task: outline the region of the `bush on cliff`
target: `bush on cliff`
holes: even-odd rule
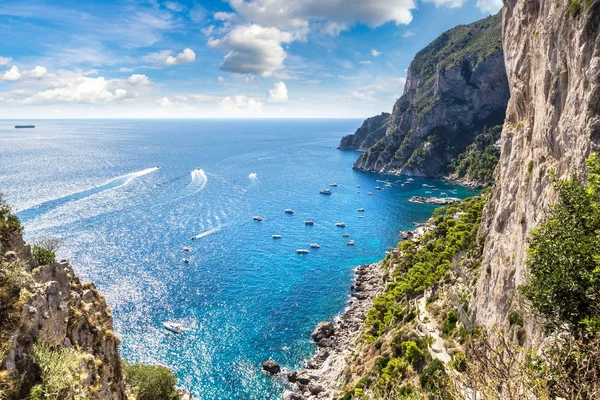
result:
[[[32,254],[35,260],[41,265],[46,265],[51,264],[56,262],[56,257],[54,252],[44,247],[38,245],[34,245],[33,248]]]
[[[0,243],[8,239],[11,234],[22,232],[22,228],[23,229],[19,220],[11,211],[11,209],[4,199],[3,195],[0,191]]]
[[[130,364],[125,366],[126,383],[134,392],[137,400],[178,400],[179,396],[176,389],[177,379],[169,368],[157,365],[135,364]]]

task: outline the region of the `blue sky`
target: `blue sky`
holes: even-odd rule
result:
[[[0,27],[4,38],[0,46],[0,118],[271,117],[365,117],[391,110],[396,98],[402,94],[407,69],[415,53],[444,31],[460,24],[472,22],[500,10],[501,0],[151,0],[143,1],[55,0],[0,0]]]

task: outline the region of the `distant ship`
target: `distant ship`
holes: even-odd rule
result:
[[[35,125],[15,125],[16,130],[17,129],[30,128],[35,128]]]

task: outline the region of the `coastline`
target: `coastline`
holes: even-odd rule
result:
[[[321,322],[315,329],[312,336],[318,348],[314,356],[305,362],[305,367],[299,370],[288,371],[284,375],[297,391],[286,390],[283,396],[283,400],[301,400],[324,399],[331,400],[335,399],[343,383],[341,378],[346,366],[346,358],[352,354],[356,347],[356,341],[360,336],[366,316],[373,303],[373,299],[384,291],[385,287],[383,280],[382,262],[358,266],[354,271],[354,284],[350,287],[352,291],[345,310],[341,315],[336,316],[333,322]]]

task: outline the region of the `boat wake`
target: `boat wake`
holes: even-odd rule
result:
[[[200,239],[215,233],[221,230],[226,225],[220,225],[218,226],[213,228],[199,234],[193,237],[192,236],[192,240]]]
[[[116,189],[126,185],[133,180],[140,177],[151,173],[157,171],[160,167],[153,167],[120,176],[112,179],[102,185],[78,192],[62,197],[44,202],[35,206],[19,211],[16,213],[22,222],[25,222],[46,213],[67,203],[73,201],[81,200],[106,191]]]
[[[186,189],[186,191],[192,191],[196,192],[204,189],[207,183],[208,179],[206,174],[204,170],[198,168],[190,173],[191,179],[190,183]]]

